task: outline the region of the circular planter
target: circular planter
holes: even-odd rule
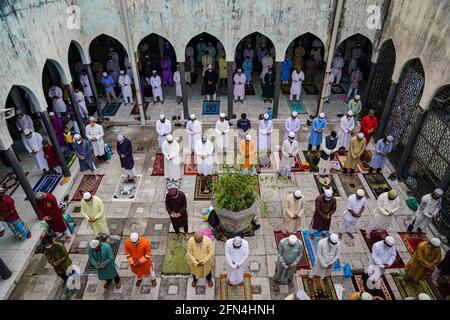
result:
[[[258,213],[259,205],[259,201],[255,201],[252,206],[246,209],[237,212],[231,211],[224,209],[215,209],[216,213],[219,218],[223,228],[228,232],[234,234],[239,234],[243,232],[252,228],[251,220],[252,221]],[[213,207],[216,204],[212,201]]]

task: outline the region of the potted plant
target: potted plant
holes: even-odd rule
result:
[[[242,173],[237,169],[231,170],[228,168],[224,168],[225,174],[217,179],[213,184],[212,190],[213,192],[212,203],[224,229],[230,233],[235,234],[239,234],[247,230],[251,229],[251,222],[255,217],[259,208],[258,195],[256,191],[258,182],[257,177]]]

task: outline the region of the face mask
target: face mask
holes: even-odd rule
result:
[[[77,144],[81,144],[81,142],[83,141],[79,140],[78,139]]]

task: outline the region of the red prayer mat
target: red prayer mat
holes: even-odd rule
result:
[[[297,266],[297,270],[306,269],[310,269],[310,264],[309,266],[308,258],[305,247],[302,235],[301,234],[298,230],[295,234],[300,241],[302,242],[303,248],[303,254],[301,259],[298,265]],[[292,234],[288,233],[284,233],[283,231],[279,230],[274,230],[274,234],[277,248],[278,249],[279,242],[284,238],[286,238],[290,236]]]
[[[310,171],[309,168],[306,168],[302,166],[300,157],[299,156],[299,155],[294,156],[295,166],[291,168],[291,172],[308,172]],[[280,149],[279,154],[280,160],[282,156],[282,153]]]
[[[390,287],[386,278],[384,275],[381,278],[381,284],[380,289],[371,289],[373,290],[368,289],[364,282],[363,277],[361,273],[357,273],[359,274],[355,274],[351,277],[352,283],[355,289],[355,291],[360,291],[361,293],[366,292],[370,293],[374,298],[377,297],[381,298],[384,300],[396,300],[391,288]]]
[[[185,159],[184,170],[184,175],[196,175],[198,174],[197,170],[196,157],[195,155],[187,155]]]
[[[252,84],[247,84],[249,85],[245,85],[245,95],[255,95],[255,91]]]
[[[398,232],[398,233],[406,247],[411,256],[412,255],[414,254],[419,243],[423,242],[428,240],[425,233],[418,233],[416,232],[408,234],[407,232]]]
[[[372,152],[368,150],[365,150],[361,156],[360,158],[359,165],[359,169],[360,169],[365,172],[369,172],[368,171],[370,167],[370,163],[372,158]]]
[[[360,231],[371,253],[373,244],[384,239],[386,237],[390,235],[385,231],[376,231],[371,233],[371,238],[369,241],[366,237],[366,231],[361,229],[360,230]],[[404,268],[405,266],[404,262],[403,261],[397,251],[397,255],[395,260],[394,262],[388,269],[400,268]]]
[[[135,104],[133,108],[130,113],[130,115],[140,115],[138,105],[136,101]],[[149,104],[149,102],[145,102],[147,103],[144,103],[143,107],[144,111],[144,115],[145,114],[148,108]]]
[[[89,192],[94,196],[99,186],[104,175],[102,174],[88,174],[90,175],[85,175],[79,185],[71,201],[81,201],[85,192]]]
[[[164,155],[161,153],[157,153],[155,157],[155,159],[151,176],[164,176]]]

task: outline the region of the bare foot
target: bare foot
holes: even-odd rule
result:
[[[31,232],[28,232],[27,236],[25,237],[28,239],[30,239],[32,236]]]
[[[348,233],[348,234],[351,240],[352,239],[353,241],[354,237],[352,233]]]
[[[179,234],[176,234],[172,236],[172,239],[176,241],[179,240]]]
[[[188,241],[190,237],[191,236],[187,233],[184,234],[184,238],[187,242]]]
[[[122,287],[121,283],[116,283],[115,287],[117,288],[115,289],[120,289]]]
[[[338,236],[341,241],[343,237],[342,233],[339,233]]]
[[[157,281],[156,280],[152,280],[151,283],[152,287],[156,287],[157,285]]]
[[[105,290],[106,289],[110,287],[111,283],[110,282],[106,282],[104,285]]]
[[[278,283],[276,281],[272,281],[272,288],[277,288],[278,287]]]
[[[136,287],[140,287],[141,283],[142,283],[142,279],[138,279],[136,282]]]
[[[288,284],[290,288],[293,288],[294,286],[294,284],[291,280]]]
[[[197,280],[193,280],[191,284],[191,286],[195,288],[197,285]]]
[[[209,287],[213,287],[213,282],[210,278],[210,280],[207,280],[208,285]]]

